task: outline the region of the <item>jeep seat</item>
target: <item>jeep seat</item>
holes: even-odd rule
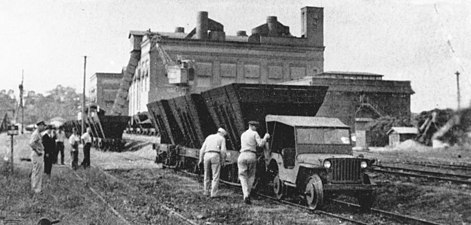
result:
[[[295,164],[295,158],[296,152],[294,148],[285,148],[283,149],[282,150],[282,154],[283,164],[285,168],[290,169],[294,168]]]

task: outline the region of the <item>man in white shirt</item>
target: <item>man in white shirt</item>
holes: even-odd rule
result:
[[[59,127],[58,131],[56,134],[56,154],[55,158],[58,164],[58,156],[60,152],[61,160],[61,164],[64,165],[64,143],[66,140],[67,139],[65,133],[63,129],[63,127]]]
[[[223,128],[219,128],[217,133],[208,136],[205,140],[200,150],[199,157],[199,161],[198,165],[204,162],[204,195],[208,196],[208,192],[210,185],[210,171],[212,171],[212,179],[210,197],[212,198],[217,197],[218,187],[220,176],[220,172],[221,166],[224,166],[226,155],[226,142],[225,138],[226,132]]]
[[[86,130],[86,131],[81,137],[82,141],[84,145],[83,151],[84,155],[84,158],[81,164],[84,168],[86,168],[90,166],[90,149],[92,144],[91,129],[89,126]]]
[[[73,169],[76,170],[78,166],[78,148],[80,141],[80,136],[81,135],[77,134],[77,130],[78,129],[74,128],[72,129],[72,133],[69,138],[69,143],[71,146],[71,157],[72,161],[71,164]]]
[[[31,156],[32,163],[33,165],[32,169],[31,182],[31,187],[34,192],[37,193],[41,192],[42,181],[42,177],[44,169],[44,165],[42,157],[44,153],[44,147],[42,141],[41,132],[45,130],[46,125],[43,120],[36,124],[37,128],[33,133],[30,140],[29,144],[32,149]]]
[[[245,204],[251,204],[250,197],[250,193],[252,189],[253,185],[255,179],[257,158],[256,157],[256,147],[260,147],[264,146],[267,140],[270,136],[267,132],[262,140],[256,130],[259,123],[256,121],[249,121],[249,129],[241,135],[241,147],[240,154],[238,158],[238,167],[239,179],[241,183],[243,194]]]

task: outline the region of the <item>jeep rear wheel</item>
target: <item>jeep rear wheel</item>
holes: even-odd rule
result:
[[[306,185],[305,190],[305,198],[307,205],[310,209],[319,209],[323,204],[324,199],[323,186],[320,177],[316,174],[310,177]]]

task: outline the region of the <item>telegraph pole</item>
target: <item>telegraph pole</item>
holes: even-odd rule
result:
[[[85,99],[86,95],[85,94],[86,76],[86,66],[87,56],[84,56],[84,66],[83,83],[83,92],[82,109],[82,113],[81,132],[82,130],[81,135],[85,134],[84,133],[85,127],[85,121],[84,123],[85,115]]]
[[[456,77],[457,87],[457,105],[459,111],[460,109],[460,103],[461,101],[460,96],[460,92],[459,77],[460,74],[459,71],[456,71],[455,73]]]
[[[24,110],[23,97],[24,85],[23,87],[24,75],[24,70],[22,70],[22,80],[20,86],[19,84],[20,96],[20,105],[22,114],[21,129],[21,134],[25,133],[24,132]]]

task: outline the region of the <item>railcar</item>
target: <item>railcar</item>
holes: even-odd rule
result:
[[[129,121],[130,117],[126,116],[110,115],[105,115],[105,110],[97,111],[97,107],[91,106],[86,112],[85,122],[85,126],[91,128],[93,140],[93,146],[100,150],[107,151],[121,151],[123,148],[125,143],[123,139],[122,140],[122,135]],[[72,131],[72,128],[74,128],[80,133],[82,133],[81,126],[81,120],[68,120],[63,125],[64,129],[67,135],[70,135]]]
[[[238,182],[237,162],[240,146],[240,136],[247,128],[248,121],[255,120],[262,124],[257,131],[262,136],[267,131],[272,137],[265,147],[258,149],[257,178],[257,187],[269,187],[280,200],[289,194],[296,194],[304,197],[308,206],[312,208],[320,208],[326,196],[339,193],[356,195],[361,205],[366,208],[370,207],[374,198],[372,185],[366,172],[373,162],[372,160],[353,157],[350,139],[350,128],[337,119],[314,117],[324,100],[328,87],[322,86],[305,86],[250,84],[240,84],[236,83],[204,91],[200,94],[191,94],[175,98],[152,102],[147,105],[153,123],[161,136],[161,142],[157,147],[159,158],[166,166],[198,172],[197,165],[199,150],[206,136],[216,132],[217,127],[224,127],[228,133],[226,141],[228,150],[226,165],[221,171],[221,178],[231,182]]]

